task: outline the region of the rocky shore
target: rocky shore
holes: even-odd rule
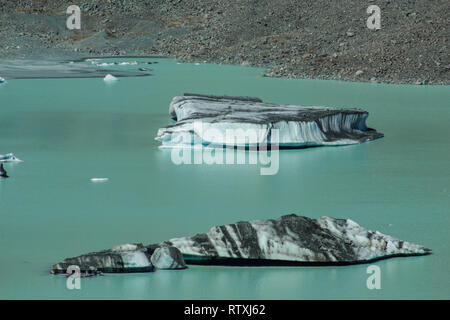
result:
[[[428,84],[449,84],[450,75],[449,38],[449,21],[447,14],[450,10],[450,2],[443,0],[414,0],[409,1],[373,0],[350,0],[335,2],[320,0],[306,0],[302,1],[284,0],[275,1],[263,0],[157,0],[153,1],[137,0],[122,1],[116,0],[83,0],[76,4],[81,8],[81,30],[70,30],[66,29],[67,9],[74,1],[38,0],[20,0],[14,1],[0,0],[0,59],[71,59],[90,56],[159,55],[176,58],[184,62],[206,62],[263,67],[267,69],[266,76],[277,77],[325,79],[390,83]],[[367,28],[366,23],[368,16],[366,10],[369,5],[378,5],[381,10],[381,29],[376,31]]]

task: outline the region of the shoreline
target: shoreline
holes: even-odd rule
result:
[[[6,59],[58,59],[62,60],[101,57],[149,57],[174,58],[181,62],[237,65],[264,68],[266,77],[329,80],[391,84],[450,85],[450,63],[447,13],[450,9],[450,3],[445,0],[418,0],[413,3],[400,3],[383,0],[376,1],[382,13],[382,26],[378,31],[369,30],[366,25],[368,3],[355,0],[349,0],[342,3],[331,3],[325,0],[305,1],[300,5],[288,0],[261,3],[219,0],[212,3],[206,0],[185,0],[175,2],[148,3],[138,0],[99,4],[94,0],[86,0],[81,6],[81,30],[70,30],[65,27],[68,15],[64,12],[71,3],[67,0],[53,1],[20,0],[0,4],[0,57]]]
[[[419,85],[446,86],[450,85],[450,80],[441,79],[432,81],[426,80],[416,80],[412,79],[406,80],[395,80],[387,78],[372,79],[341,76],[335,76],[331,74],[318,74],[313,77],[307,74],[300,74],[296,76],[280,73],[282,74],[274,73],[272,67],[258,64],[234,63],[224,63],[220,61],[210,60],[188,60],[186,61],[181,58],[176,56],[159,55],[150,55],[146,54],[140,55],[136,54],[126,55],[111,55],[111,53],[103,55],[90,55],[74,56],[67,53],[67,55],[61,56],[53,56],[46,59],[42,57],[38,58],[34,56],[26,57],[4,57],[0,58],[0,63],[2,60],[31,61],[50,61],[67,63],[72,62],[83,62],[89,59],[129,59],[133,58],[140,59],[144,58],[155,59],[174,59],[181,63],[192,63],[209,64],[224,65],[248,67],[261,68],[266,70],[261,76],[262,77],[303,80],[326,80],[359,83],[387,84],[402,85]]]
[[[327,75],[318,76],[314,78],[304,77],[271,76],[266,74],[269,69],[263,66],[259,66],[231,64],[203,61],[182,61],[174,56],[152,55],[128,55],[120,56],[107,55],[103,56],[89,56],[77,57],[72,59],[68,56],[62,57],[53,57],[47,60],[40,58],[0,58],[0,76],[7,74],[7,72],[2,72],[2,61],[24,61],[47,62],[52,62],[56,64],[64,64],[85,62],[90,59],[173,59],[180,63],[184,63],[195,64],[193,63],[205,64],[224,65],[240,67],[247,67],[265,69],[265,72],[257,77],[278,78],[288,80],[312,80],[331,81],[357,83],[364,83],[384,85],[404,85],[427,86],[434,86],[441,87],[450,85],[450,83],[441,82],[435,83],[418,83],[387,81],[365,81],[361,79],[334,78]],[[53,79],[76,78],[101,78],[105,76],[102,72],[97,75],[48,76],[21,76],[7,77],[7,79]],[[153,74],[145,73],[139,74],[136,72],[129,72],[129,73],[118,70],[112,70],[104,69],[103,71],[107,73],[119,72],[124,74],[117,74],[116,77],[144,77],[153,76]]]

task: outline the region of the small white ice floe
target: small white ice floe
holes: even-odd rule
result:
[[[103,80],[106,82],[118,81],[119,79],[116,77],[110,74],[107,74],[104,78]]]
[[[138,65],[138,62],[136,61],[133,61],[129,62],[120,62],[119,65]]]
[[[0,153],[0,162],[22,162],[24,161],[18,158],[12,153],[7,153],[9,154],[1,155]]]
[[[97,64],[95,63],[101,59],[90,58],[92,59],[88,59],[84,60],[87,62],[91,62],[91,64]]]
[[[112,66],[116,64],[114,62],[110,63],[106,63],[107,62],[103,63],[99,63],[95,65],[101,67],[108,66]]]
[[[5,79],[1,77],[0,78],[0,85],[2,83],[6,83],[6,79]]]
[[[200,65],[200,63],[195,63],[196,66]]]
[[[104,182],[109,180],[109,178],[91,178],[90,181],[95,182]]]

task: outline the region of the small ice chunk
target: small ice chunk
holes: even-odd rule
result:
[[[6,79],[1,77],[0,78],[0,83],[5,83],[6,81]]]
[[[95,65],[101,67],[106,66],[112,66],[116,64],[114,63],[100,63],[98,64]]]
[[[7,153],[9,154],[1,155],[0,153],[0,162],[22,162],[24,161],[18,158],[12,153]]]
[[[138,65],[138,62],[136,61],[133,61],[129,62],[120,62],[119,65]]]
[[[90,180],[93,182],[102,182],[107,181],[110,179],[108,178],[91,178]]]
[[[104,78],[103,80],[107,82],[117,81],[120,80],[116,77],[110,74],[107,74]]]

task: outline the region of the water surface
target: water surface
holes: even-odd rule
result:
[[[449,131],[448,127],[450,92],[448,87],[396,85],[263,78],[261,69],[231,66],[179,64],[172,60],[149,59],[160,63],[150,65],[153,76],[122,78],[117,83],[107,84],[101,79],[14,79],[0,86],[0,153],[13,152],[26,162],[5,165],[11,178],[0,182],[0,298],[69,299],[336,299],[450,298],[449,209]],[[244,220],[275,218],[291,212],[315,218],[323,215],[353,219],[365,227],[432,248],[434,253],[430,256],[398,258],[376,262],[382,273],[382,290],[368,290],[366,286],[366,265],[339,267],[262,267],[254,268],[193,266],[183,271],[160,271],[144,274],[118,274],[81,280],[82,290],[67,290],[65,277],[48,275],[50,265],[65,258],[130,242],[154,243],[171,238],[205,232],[212,226]],[[367,124],[385,134],[385,138],[355,146],[284,150],[280,154],[280,168],[277,175],[261,176],[256,165],[176,165],[171,162],[170,150],[160,149],[154,138],[158,128],[169,123],[168,106],[172,97],[185,92],[253,96],[275,103],[345,107],[361,107],[371,112]],[[109,182],[91,183],[91,177],[108,177]],[[137,66],[125,66],[132,71],[137,71]]]

